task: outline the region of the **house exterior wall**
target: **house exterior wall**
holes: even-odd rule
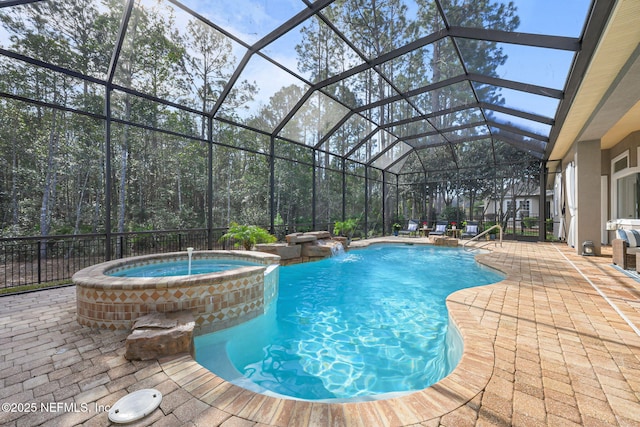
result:
[[[562,167],[563,199],[561,204],[567,205],[565,166],[570,162],[575,162],[578,167],[577,198],[580,202],[577,218],[579,230],[575,246],[580,246],[584,240],[593,240],[596,245],[598,241],[608,245],[615,236],[613,231],[602,233],[603,224],[608,220],[616,220],[616,194],[617,178],[633,173],[640,173],[640,130],[630,134],[610,149],[602,150],[594,148],[600,145],[600,141],[582,141],[574,144],[562,160]],[[628,153],[628,167],[622,171],[614,174],[613,165],[614,160]],[[564,217],[565,227],[568,231],[570,216],[567,208]],[[602,190],[601,179],[606,179],[606,184]],[[581,247],[576,247],[577,252],[581,253]]]
[[[618,225],[625,228],[637,228],[640,223],[640,218],[636,218],[624,217],[619,214],[617,207],[618,199],[617,188],[619,179],[633,174],[640,173],[640,130],[630,134],[613,147],[602,152],[602,159],[603,175],[606,175],[608,195],[607,200],[607,220],[623,221]],[[628,159],[627,167],[617,172],[614,169],[614,163],[626,156]],[[607,232],[607,239],[609,243],[615,238],[614,231]]]

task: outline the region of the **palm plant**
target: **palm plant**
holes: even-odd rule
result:
[[[264,229],[254,225],[242,225],[232,221],[229,227],[229,231],[220,238],[219,241],[229,240],[233,240],[236,246],[241,246],[246,250],[251,250],[254,245],[258,243],[272,243],[278,240],[277,238]]]

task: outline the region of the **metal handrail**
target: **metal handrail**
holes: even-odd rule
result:
[[[480,239],[479,238],[487,234],[492,230],[496,228],[500,229],[499,230],[499,242],[501,247],[502,247],[503,235],[503,230],[501,225],[497,224],[496,224],[479,234],[471,238],[462,245],[465,250],[466,250],[468,244],[473,243],[471,242],[476,242]],[[472,249],[480,249],[477,247],[472,247],[474,248],[469,248]],[[487,245],[491,243],[488,243],[482,246],[483,247]],[[496,240],[495,244],[499,243]]]

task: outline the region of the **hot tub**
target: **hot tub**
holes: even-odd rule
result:
[[[170,312],[189,310],[194,316],[197,333],[211,332],[233,326],[260,315],[277,294],[279,256],[271,254],[249,251],[197,251],[192,254],[192,261],[217,260],[248,262],[254,265],[240,265],[235,268],[206,273],[157,277],[121,277],[109,275],[130,268],[188,260],[188,252],[180,252],[125,258],[98,264],[79,271],[71,278],[76,286],[78,322],[85,326],[115,330],[128,330],[136,318],[152,312]]]

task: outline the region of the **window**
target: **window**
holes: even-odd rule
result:
[[[507,200],[509,201],[506,201],[506,208],[507,218],[515,217],[513,205],[511,200]]]
[[[529,200],[525,200],[523,201],[519,201],[519,212],[520,218],[524,218],[529,216],[530,206],[530,202]]]
[[[620,172],[628,167],[628,157],[623,157],[623,158],[614,162],[614,173]]]
[[[640,218],[640,208],[639,204],[640,198],[640,173],[635,173],[619,178],[616,183],[617,187],[617,218],[636,219]]]

